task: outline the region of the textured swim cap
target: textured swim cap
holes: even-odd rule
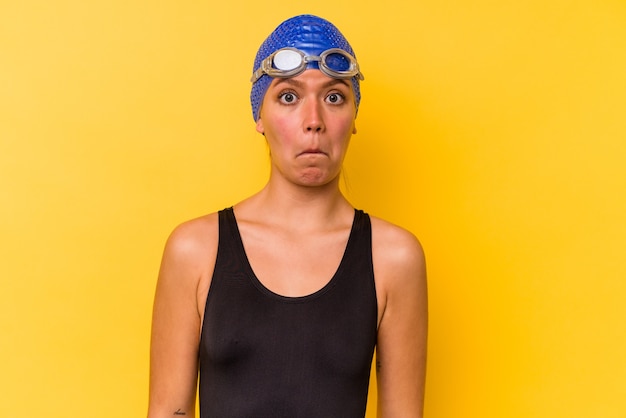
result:
[[[277,50],[286,47],[292,47],[300,50],[309,55],[319,55],[326,50],[332,48],[339,48],[356,57],[348,41],[334,25],[326,20],[313,15],[298,15],[283,22],[270,34],[260,47],[256,55],[252,72],[258,69],[264,59]],[[256,122],[258,120],[261,105],[266,92],[273,78],[264,73],[257,81],[253,83],[250,97],[251,101],[253,117]],[[360,89],[359,80],[355,77],[351,78],[357,111],[360,101]],[[319,68],[317,61],[313,61],[308,64],[308,68]]]

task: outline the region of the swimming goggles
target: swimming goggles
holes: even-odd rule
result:
[[[290,47],[286,47],[276,51],[263,60],[260,66],[253,74],[250,82],[255,83],[262,75],[266,74],[272,77],[278,77],[285,78],[292,77],[304,72],[310,62],[319,62],[319,69],[325,74],[330,77],[340,79],[348,79],[356,76],[360,80],[364,80],[364,75],[360,72],[358,64],[355,58],[344,50],[337,48],[332,48],[322,52],[319,56],[315,55],[308,55],[303,51]]]

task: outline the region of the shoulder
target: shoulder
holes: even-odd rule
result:
[[[214,259],[217,251],[218,239],[218,213],[212,213],[207,215],[187,221],[179,225],[172,231],[167,240],[164,251],[162,263],[162,268],[172,268],[178,273],[187,277],[191,276],[198,278],[207,267],[207,260]]]
[[[372,227],[372,245],[375,261],[389,268],[394,268],[398,269],[414,267],[420,267],[424,265],[424,251],[420,242],[414,234],[407,230],[399,226],[374,216],[370,216]]]
[[[195,310],[201,319],[203,315],[203,309],[211,279],[217,254],[217,249],[219,237],[218,214],[213,213],[208,215],[187,221],[176,227],[171,233],[166,243],[161,263],[155,300],[155,306],[167,304],[167,301],[189,301],[183,305],[189,307],[196,306]]]
[[[386,300],[394,293],[417,291],[425,286],[426,276],[424,251],[420,242],[414,234],[399,226],[379,218],[370,216],[372,227],[372,253],[375,277],[379,296]]]
[[[213,238],[217,238],[218,226],[218,213],[212,213],[207,215],[186,221],[175,227],[171,233],[167,240],[167,246],[177,253],[189,253],[211,244]]]

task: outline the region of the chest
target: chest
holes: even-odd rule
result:
[[[268,289],[276,294],[291,297],[300,297],[314,293],[330,282],[337,271],[344,257],[348,239],[348,232],[341,231],[317,236],[313,238],[293,236],[289,237],[269,234],[249,234],[244,237],[243,243],[247,260],[256,278]]]

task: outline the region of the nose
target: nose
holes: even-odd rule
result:
[[[317,99],[310,99],[303,107],[304,117],[303,122],[303,126],[305,131],[318,133],[323,131],[325,129],[322,106]]]

